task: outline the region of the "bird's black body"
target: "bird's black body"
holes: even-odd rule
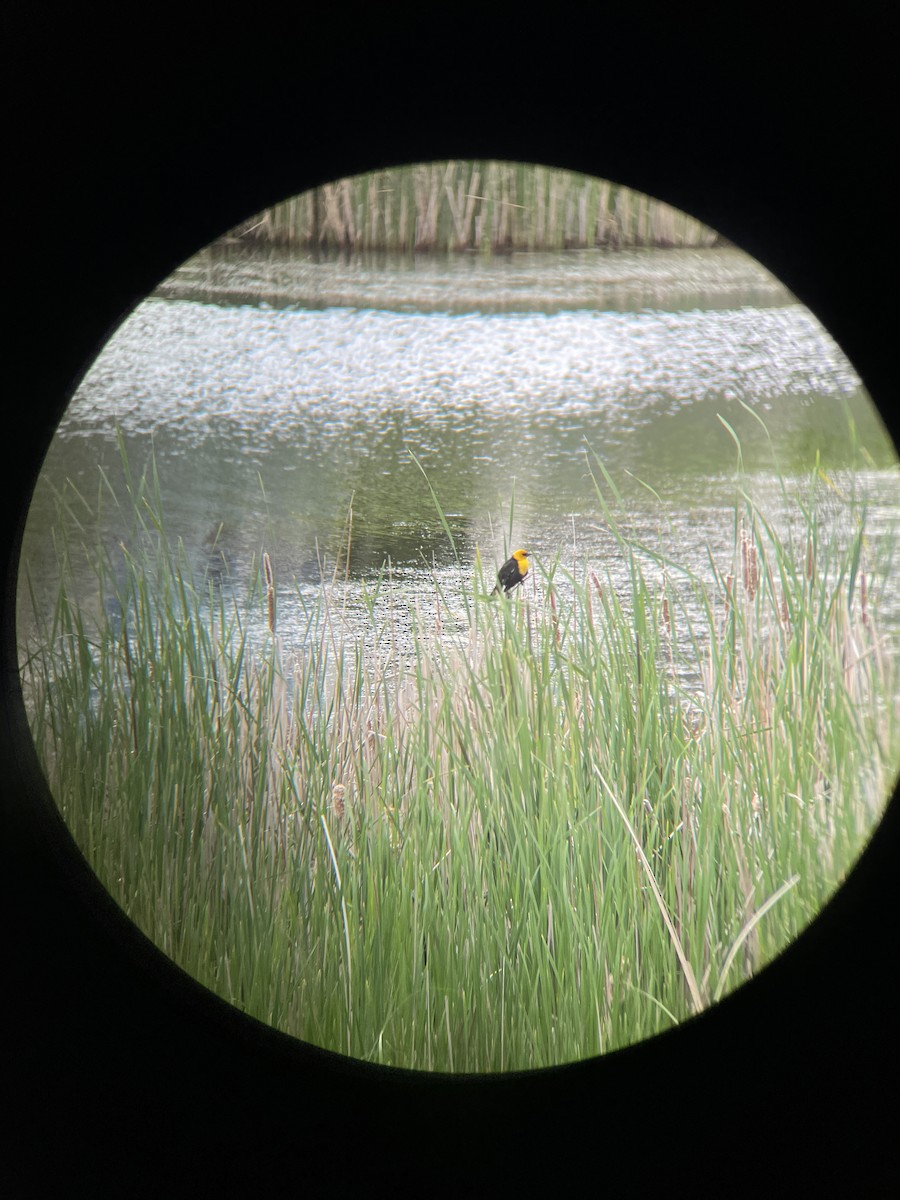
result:
[[[523,582],[530,566],[527,556],[527,551],[519,550],[501,566],[498,572],[499,583],[494,590],[494,594],[502,588],[507,595],[517,586]]]

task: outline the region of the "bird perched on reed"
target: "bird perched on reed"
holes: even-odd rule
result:
[[[498,583],[493,590],[491,595],[498,593],[502,587],[504,594],[509,595],[514,588],[523,582],[530,568],[528,556],[529,551],[519,549],[500,568],[498,572]]]

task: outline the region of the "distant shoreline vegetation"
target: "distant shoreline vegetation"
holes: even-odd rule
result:
[[[485,253],[601,247],[611,249],[642,247],[675,248],[705,248],[729,244],[718,232],[664,202],[603,179],[540,165],[491,161],[452,160],[385,169],[324,184],[258,213],[231,229],[220,241],[316,249],[410,252],[478,250]]]

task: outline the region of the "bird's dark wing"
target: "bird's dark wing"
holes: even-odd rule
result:
[[[502,586],[508,591],[521,582],[522,578],[518,562],[513,557],[501,566],[498,573],[498,577]]]

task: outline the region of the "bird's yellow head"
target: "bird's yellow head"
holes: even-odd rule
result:
[[[514,552],[513,557],[518,562],[520,571],[523,576],[527,573],[530,567],[530,563],[528,557],[529,552],[521,549]]]

